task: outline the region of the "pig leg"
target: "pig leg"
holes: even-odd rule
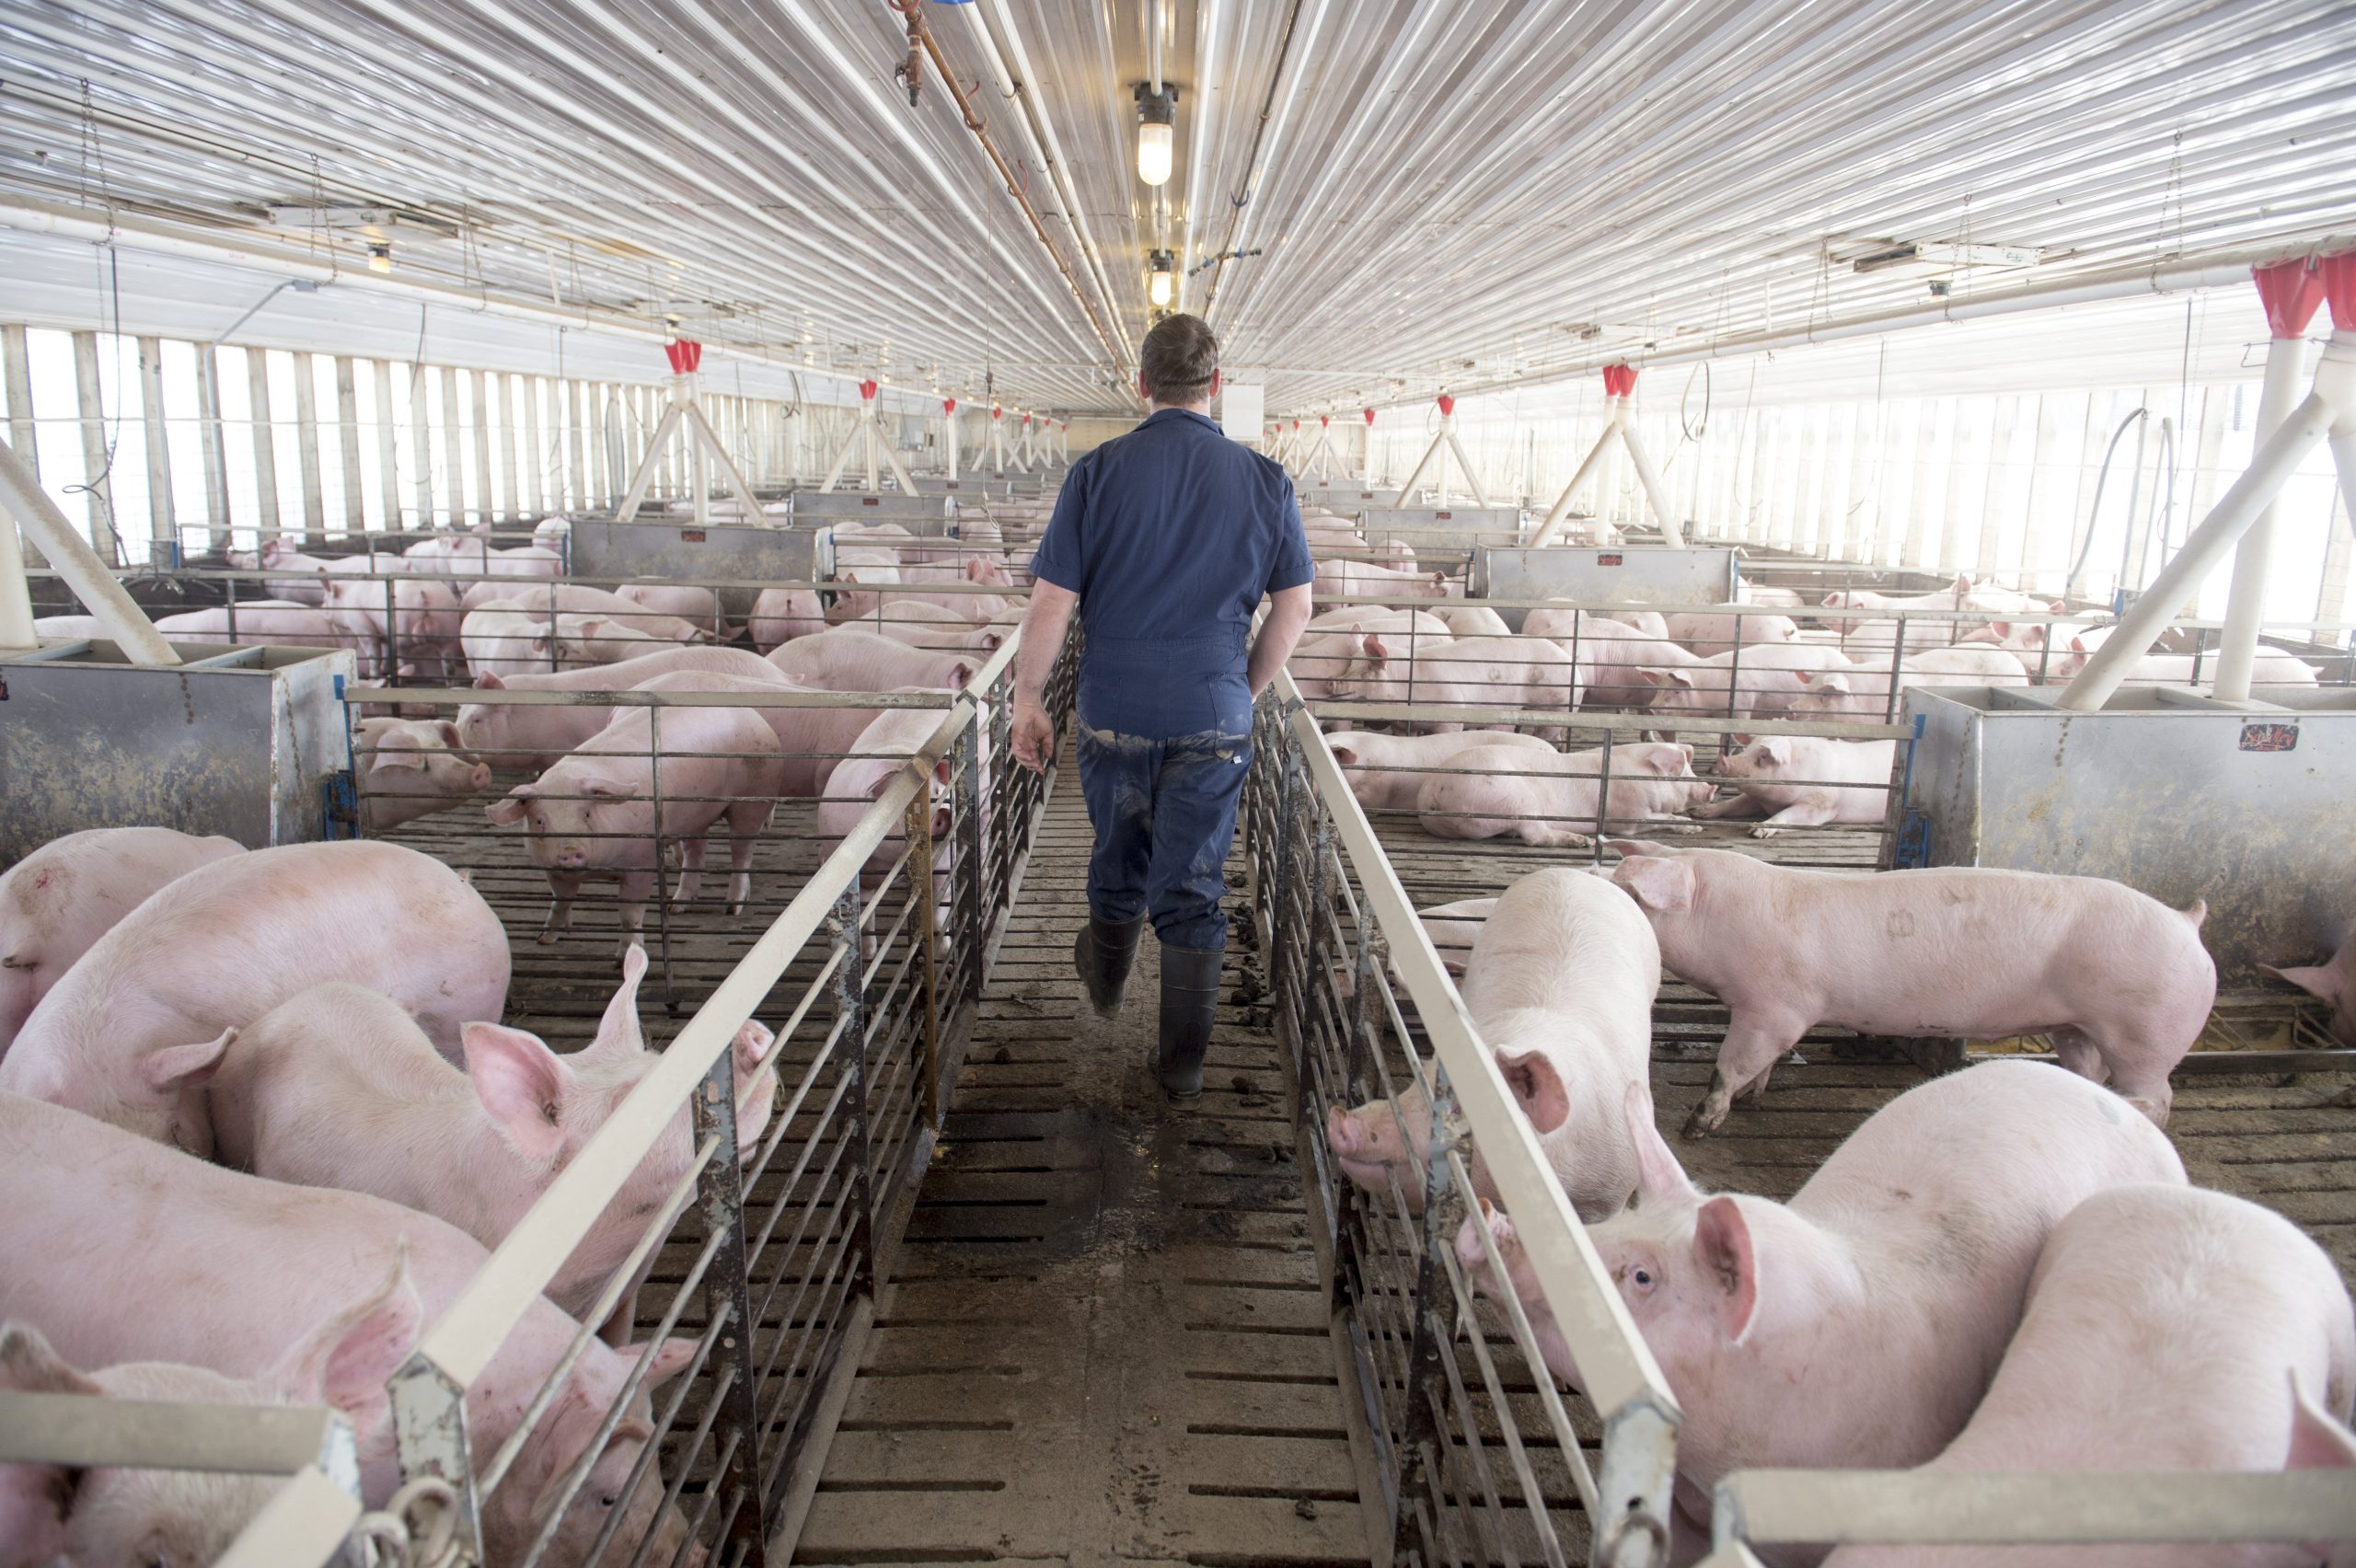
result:
[[[2097,1082],[2106,1082],[2156,1125],[2165,1128],[2174,1098],[2165,1066],[2142,1065],[2138,1046],[2150,1032],[2142,1029],[2088,1025],[2082,1029],[2053,1031],[2056,1054],[2064,1066]],[[2065,1039],[2077,1047],[2075,1051],[2064,1052]],[[2080,1054],[2093,1061],[2082,1066]]]
[[[660,870],[634,870],[622,872],[619,877],[618,910],[622,931],[617,951],[618,958],[626,956],[631,945],[641,942],[646,907],[650,901],[660,894]]]
[[[691,905],[699,891],[700,878],[705,857],[706,843],[703,835],[699,834],[682,840],[678,845],[681,868],[671,903],[673,912],[683,912]]]
[[[1737,1093],[1750,1096],[1763,1092],[1773,1065],[1796,1045],[1809,1020],[1774,1014],[1761,1015],[1737,1011],[1720,1050],[1710,1088],[1681,1132],[1688,1140],[1702,1138],[1724,1124]]]
[[[1832,822],[1837,814],[1835,803],[1830,793],[1807,797],[1779,811],[1752,831],[1751,836],[1763,839],[1773,836],[1784,828],[1819,825]]]
[[[2105,1083],[2109,1076],[2105,1062],[2094,1041],[2079,1031],[2067,1027],[2050,1031],[2050,1036],[2058,1062],[2064,1068],[2098,1084]]]
[[[571,928],[572,905],[583,881],[580,875],[551,871],[547,873],[552,897],[549,912],[537,940],[543,945],[555,942],[558,932]]]
[[[731,805],[726,814],[731,837],[730,849],[731,878],[730,892],[731,915],[741,915],[749,904],[752,859],[758,834],[768,824],[773,810],[773,801],[741,801]]]
[[[1715,801],[1691,809],[1689,815],[1699,820],[1716,820],[1753,817],[1759,815],[1763,808],[1757,797],[1747,793],[1740,793],[1731,798]]]

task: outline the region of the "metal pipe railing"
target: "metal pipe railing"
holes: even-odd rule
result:
[[[1575,1534],[1554,1516],[1608,1495],[1614,1507],[1588,1521],[1591,1561],[1633,1568],[1665,1562],[1678,1406],[1555,1179],[1290,676],[1281,675],[1262,704],[1244,818],[1257,923],[1267,945],[1272,1004],[1292,1056],[1338,1309],[1345,1319],[1399,1547],[1432,1561],[1480,1555],[1565,1562]],[[1578,1434],[1558,1395],[1542,1399],[1542,1431],[1506,1439],[1503,1470],[1492,1459],[1484,1421],[1517,1426],[1512,1375],[1490,1353],[1468,1278],[1452,1255],[1457,1224],[1477,1201],[1461,1148],[1475,1140],[1490,1182],[1514,1217],[1545,1296],[1587,1380],[1583,1397],[1604,1428],[1600,1476],[1588,1475]],[[1369,1079],[1392,1092],[1392,1059],[1431,1108],[1430,1147],[1408,1175],[1422,1189],[1413,1213],[1394,1170],[1389,1206],[1337,1183],[1322,1130],[1325,1111]],[[1506,1309],[1504,1327],[1528,1377],[1548,1378],[1525,1314]],[[1354,976],[1345,997],[1336,974]]]

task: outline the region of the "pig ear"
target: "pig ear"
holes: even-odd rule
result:
[[[1558,1072],[1542,1051],[1532,1051],[1517,1057],[1498,1056],[1498,1063],[1510,1090],[1537,1132],[1543,1136],[1562,1126],[1568,1114],[1567,1095]]]
[[[1330,751],[1338,766],[1345,767],[1356,766],[1358,761],[1358,753],[1350,745],[1333,745]]]
[[[380,745],[369,759],[369,770],[373,772],[388,769],[398,770],[423,771],[427,766],[424,752],[410,747],[387,747]]]
[[[1850,680],[1847,674],[1837,672],[1825,672],[1819,676],[1815,689],[1820,694],[1828,693],[1845,695],[1851,691]]]
[[[951,674],[951,684],[953,688],[962,689],[970,684],[976,673],[975,667],[968,663],[961,662],[953,665]]]
[[[583,1057],[598,1053],[615,1053],[632,1057],[645,1049],[637,1007],[638,989],[649,965],[645,947],[633,940],[623,956],[623,979],[606,1008],[593,1043],[581,1053]]]
[[[389,1420],[388,1381],[411,1354],[422,1326],[423,1308],[409,1273],[406,1240],[398,1244],[388,1276],[372,1297],[326,1321],[309,1338],[297,1343],[273,1368],[268,1378],[295,1404],[326,1403],[345,1413],[363,1438]]]
[[[64,1522],[73,1509],[81,1472],[63,1465],[13,1463],[0,1466],[0,1539],[12,1550],[11,1562],[45,1562],[62,1559],[67,1545]],[[95,1381],[57,1356],[46,1339],[29,1324],[11,1322],[0,1325],[0,1391],[98,1395],[103,1391]]]
[[[1637,1195],[1653,1202],[1698,1200],[1699,1194],[1657,1129],[1649,1088],[1645,1082],[1630,1083],[1623,1100],[1623,1118],[1637,1161]]]
[[[1378,634],[1365,634],[1361,639],[1362,650],[1367,657],[1378,662],[1387,662],[1390,656],[1387,647]]]
[[[2286,982],[2318,998],[2338,1005],[2340,1001],[2341,982],[2329,966],[2309,966],[2284,968],[2261,963],[2257,967],[2267,976]]]
[[[1680,859],[1647,855],[1625,859],[1613,870],[1612,880],[1635,897],[1642,906],[1666,914],[1684,910],[1691,906],[1693,882],[1692,868]]]
[[[498,690],[507,689],[504,682],[497,674],[487,672],[477,676],[472,684],[476,689]]]
[[[525,1159],[538,1163],[553,1159],[562,1147],[563,1135],[560,1121],[560,1104],[572,1087],[572,1072],[537,1035],[492,1023],[473,1022],[464,1025],[460,1038],[467,1073],[476,1096],[507,1141]]]
[[[691,1338],[674,1337],[658,1342],[647,1342],[619,1348],[616,1354],[626,1362],[635,1362],[642,1357],[648,1361],[648,1369],[641,1389],[650,1390],[685,1369],[693,1359],[699,1342]]]
[[[1688,671],[1682,668],[1676,668],[1666,672],[1667,682],[1689,689],[1696,689],[1697,683]]]
[[[1719,1196],[1703,1203],[1696,1214],[1695,1257],[1705,1272],[1702,1282],[1715,1306],[1721,1325],[1731,1341],[1739,1344],[1748,1334],[1757,1302],[1757,1275],[1750,1234],[1739,1205],[1732,1196]]]
[[[166,1047],[142,1055],[137,1069],[149,1087],[159,1092],[169,1092],[205,1082],[219,1068],[225,1052],[237,1036],[233,1027],[212,1040]]]
[[[460,749],[462,744],[461,734],[455,721],[444,720],[437,723],[436,732],[445,746],[453,750]]]
[[[1792,756],[1791,744],[1787,737],[1773,736],[1764,738],[1757,743],[1767,759],[1778,766],[1788,766]]]
[[[489,820],[497,825],[510,825],[524,820],[529,801],[537,798],[537,787],[533,785],[516,786],[507,796],[488,804],[486,810]]]
[[[986,581],[987,570],[985,562],[977,558],[967,560],[964,574],[969,582],[979,583]]]
[[[2284,1470],[2356,1469],[2356,1435],[2316,1403],[2302,1386],[2295,1369],[2289,1373],[2292,1403],[2290,1440]]]

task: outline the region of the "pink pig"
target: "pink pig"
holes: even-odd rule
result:
[[[1661,974],[1658,950],[1641,915],[1623,894],[1582,871],[1556,868],[1523,876],[1483,913],[1460,988],[1467,1009],[1576,1211],[1592,1220],[1616,1213],[1637,1183],[1636,1151],[1628,1136],[1624,1108],[1634,1096],[1650,1115],[1651,1009]],[[1420,1085],[1397,1085],[1397,1103],[1380,1099],[1351,1109],[1329,1108],[1327,1141],[1344,1172],[1363,1188],[1381,1194],[1395,1179],[1407,1208],[1420,1212],[1424,1195],[1418,1168],[1429,1146],[1429,1107]],[[1481,1193],[1495,1195],[1485,1170],[1476,1159],[1472,1175]]]
[[[1418,736],[1393,735],[1369,731],[1350,731],[1328,737],[1331,752],[1359,803],[1369,810],[1412,810],[1426,782],[1438,776],[1433,770],[1453,767],[1455,755],[1479,746],[1507,745],[1554,755],[1554,747],[1538,736],[1513,732],[1453,732]]]
[[[363,720],[354,743],[354,766],[361,775],[360,826],[364,833],[375,834],[459,804],[491,786],[491,769],[459,755],[460,730],[452,721],[380,719]]]
[[[483,703],[460,706],[456,718],[463,749],[496,767],[544,770],[610,723],[616,709],[601,704],[555,706]],[[673,647],[609,664],[570,670],[478,674],[473,685],[482,690],[606,692],[629,690],[659,675],[686,671],[759,678],[780,686],[788,684],[772,664],[739,648]]]
[[[646,903],[659,889],[663,841],[677,842],[682,868],[673,896],[673,908],[685,909],[699,888],[707,833],[725,818],[731,841],[730,912],[741,913],[750,895],[750,863],[756,835],[768,824],[783,780],[783,764],[776,735],[765,722],[742,708],[630,708],[533,783],[518,786],[487,809],[491,823],[526,827],[532,861],[547,874],[553,899],[539,941],[548,943],[571,926],[572,905],[583,882],[592,877],[618,879],[621,930],[617,953],[626,952],[642,928]]]
[[[1448,707],[1506,708],[1560,712],[1577,707],[1576,668],[1570,655],[1549,639],[1524,636],[1457,638],[1419,647],[1411,657],[1404,643],[1391,636],[1365,633],[1357,637],[1357,653],[1327,681],[1326,693],[1333,700],[1414,705],[1435,709],[1423,725],[1438,733],[1463,729],[1463,723],[1446,718]]]
[[[241,1032],[210,1088],[218,1159],[273,1181],[367,1193],[448,1221],[487,1247],[497,1247],[658,1061],[640,1032],[636,995],[648,963],[643,948],[633,945],[593,1043],[561,1056],[530,1032],[481,1021],[464,1027],[465,1070],[443,1059],[398,1004],[359,986],[335,983],[299,993]],[[684,1108],[545,1289],[565,1312],[583,1318],[690,1163],[694,1145]],[[749,1159],[769,1118],[777,1081],[765,1058],[774,1038],[766,1027],[749,1020],[733,1042],[739,1153]],[[629,1328],[635,1286],[620,1299],[608,1332]]]
[[[2108,1471],[2248,1472],[2356,1467],[2356,1441],[2343,1424],[2356,1384],[2356,1319],[2337,1266],[2298,1227],[2269,1209],[2222,1193],[2172,1184],[2119,1187],[2089,1196],[2051,1228],[2028,1286],[2026,1310],[1987,1391],[1959,1435],[1921,1469],[1930,1473]],[[2077,1544],[1987,1549],[1985,1557],[2012,1568],[2314,1568],[2327,1546],[2217,1542],[2104,1547]],[[1958,1561],[1958,1548],[1888,1546],[1842,1548],[1826,1560],[1841,1568],[1934,1568]]]
[[[2279,967],[2261,963],[2258,966],[2264,974],[2288,983],[2327,1002],[2331,1008],[2330,1027],[2333,1037],[2344,1045],[2356,1046],[2356,929],[2352,929],[2329,962],[2323,965],[2302,967]]]
[[[49,841],[0,875],[0,1055],[4,1054],[37,1004],[98,940],[156,891],[195,869],[244,852],[244,847],[227,836],[199,837],[167,828],[140,826],[83,830]]]
[[[1737,785],[1738,796],[1693,807],[1691,815],[1702,821],[1765,815],[1767,820],[1752,830],[1752,837],[1768,839],[1786,828],[1838,823],[1881,824],[1888,814],[1896,747],[1895,740],[1850,742],[1817,736],[1779,735],[1758,738],[1720,763],[1720,776]]]
[[[1874,1113],[1785,1205],[1747,1194],[1707,1195],[1692,1185],[1657,1130],[1649,1107],[1632,1090],[1625,1114],[1639,1162],[1638,1204],[1590,1229],[1592,1244],[1685,1413],[1678,1443],[1678,1527],[1706,1539],[1713,1487],[1729,1470],[1760,1468],[1895,1468],[1924,1463],[1961,1431],[1989,1385],[2021,1315],[2023,1297],[2047,1234],[2081,1202],[2108,1189],[2140,1183],[2185,1184],[2183,1168],[2165,1136],[2110,1091],[2042,1064],[1997,1060],[1918,1085]],[[1522,1301],[1550,1371],[1575,1383],[1577,1368],[1507,1216],[1469,1216],[1457,1239],[1459,1257],[1488,1290],[1511,1289]],[[1496,1246],[1507,1277],[1488,1267],[1488,1243]]]
[[[1692,746],[1669,743],[1630,743],[1611,748],[1609,800],[1602,800],[1601,748],[1569,754],[1540,753],[1507,745],[1479,746],[1456,754],[1450,766],[1465,772],[1427,776],[1414,802],[1425,831],[1439,837],[1471,839],[1512,836],[1537,847],[1591,847],[1594,834],[1619,823],[1675,816],[1713,798],[1715,786],[1697,779],[1691,769]],[[1689,825],[1660,830],[1699,832]]]
[[[510,974],[505,932],[496,914],[454,870],[428,855],[378,840],[263,847],[205,866],[159,890],[98,941],[35,1009],[0,1066],[0,1090],[60,1104],[147,1137],[205,1156],[213,1146],[203,1087],[237,1032],[295,993],[329,980],[348,980],[384,993],[408,1009],[444,1054],[456,1056],[463,1022],[501,1016]]]
[[[814,589],[771,588],[763,590],[757,596],[747,622],[747,632],[755,647],[764,654],[797,638],[826,630],[828,623]]]
[[[907,686],[962,690],[984,663],[975,654],[928,652],[869,632],[841,628],[800,638],[782,645],[768,656],[772,666],[800,684],[837,691],[879,691]]]
[[[1774,1064],[1815,1024],[1831,1021],[1868,1034],[1986,1040],[2050,1032],[2062,1063],[2096,1082],[2107,1077],[2157,1124],[2165,1124],[2172,1095],[2167,1077],[2204,1028],[2215,994],[2215,969],[2199,937],[2205,904],[2179,912],[2115,881],[2005,870],[1949,867],[1873,872],[1791,870],[1733,852],[1615,841],[1624,858],[1612,873],[1651,918],[1669,968],[1727,1003],[1732,1018],[1709,1091],[1684,1131],[1698,1137],[1721,1126],[1736,1096],[1762,1094]]]
[[[482,1271],[489,1254],[471,1238],[436,1218],[364,1194],[286,1185],[201,1162],[52,1105],[0,1093],[0,1256],[71,1261],[72,1266],[0,1270],[0,1315],[38,1324],[61,1357],[79,1366],[158,1361],[191,1364],[237,1379],[271,1377],[292,1345],[322,1321],[381,1289],[405,1258],[424,1322],[437,1321]],[[664,1562],[685,1539],[685,1519],[662,1508],[663,1482],[654,1464],[633,1490],[625,1482],[653,1436],[651,1389],[689,1365],[696,1342],[683,1338],[616,1348],[591,1339],[484,1510],[488,1562],[518,1562],[555,1505],[555,1488],[576,1464],[590,1458],[589,1478],[562,1518],[551,1559],[583,1563],[591,1542],[618,1509],[618,1539],[635,1541],[655,1531]],[[464,1400],[474,1462],[485,1467],[516,1428],[521,1412],[581,1331],[577,1321],[536,1296]],[[358,1435],[364,1499],[382,1508],[398,1482],[390,1421],[374,1421]],[[601,1447],[593,1449],[608,1407],[642,1359],[646,1379]]]

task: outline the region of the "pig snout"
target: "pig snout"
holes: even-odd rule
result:
[[[1394,1167],[1402,1179],[1402,1191],[1411,1207],[1420,1207],[1421,1186],[1407,1165],[1409,1133],[1402,1128],[1399,1117],[1388,1101],[1375,1101],[1354,1108],[1330,1107],[1327,1121],[1328,1142],[1343,1170],[1353,1182],[1371,1192],[1387,1193]],[[1414,1140],[1419,1152],[1422,1139]]]
[[[492,780],[491,771],[488,766],[478,763],[473,766],[468,775],[468,780],[471,788],[479,791],[487,790],[491,787]]]

